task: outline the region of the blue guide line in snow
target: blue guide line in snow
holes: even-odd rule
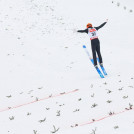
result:
[[[85,51],[93,65],[94,65],[94,64],[93,57],[92,59],[85,45],[83,45],[83,47]],[[96,68],[97,71],[101,78],[105,78],[104,77],[102,73],[99,68]]]

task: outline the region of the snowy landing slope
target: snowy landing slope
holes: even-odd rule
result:
[[[90,134],[88,133],[97,134],[127,134],[133,134],[134,130],[134,112],[133,108],[134,102],[134,79],[133,66],[134,68],[133,52],[134,48],[133,44],[134,40],[133,36],[134,22],[133,18],[134,14],[129,12],[129,7],[125,10],[123,9],[124,5],[117,6],[117,1],[103,0],[100,1],[96,0],[75,0],[71,1],[59,0],[0,0],[0,38],[1,42],[0,49],[0,59],[1,63],[0,76],[0,87],[1,91],[0,96],[0,133],[5,134],[47,134],[51,133],[62,134]],[[105,79],[101,79],[96,72],[82,48],[83,43],[86,45],[91,54],[90,41],[86,34],[82,34],[75,32],[79,29],[85,29],[86,24],[90,22],[95,26],[97,26],[104,22],[108,17],[108,22],[103,28],[99,30],[99,37],[101,44],[101,50],[105,67],[107,71],[108,75]]]

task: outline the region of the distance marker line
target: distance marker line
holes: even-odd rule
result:
[[[52,95],[38,100],[36,100],[22,104],[11,107],[5,108],[6,109],[1,109],[0,112],[2,112],[14,109],[27,105],[32,104],[37,102],[42,101],[53,98],[59,97],[65,95],[66,95],[77,92],[79,90],[77,89],[67,92],[61,93],[56,95]]]
[[[109,115],[99,118],[101,119],[98,119],[94,120],[96,119],[92,119],[92,121],[83,123],[81,124],[75,124],[74,126],[72,125],[71,127],[76,127],[88,125],[93,123],[98,122],[110,117],[114,117],[113,116],[121,114],[125,112],[134,110],[134,108],[130,108],[132,109],[126,109],[123,111],[117,113],[111,114],[113,115]]]

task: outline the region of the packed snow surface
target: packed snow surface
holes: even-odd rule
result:
[[[134,43],[134,12],[133,14],[134,4],[133,0],[124,1],[124,0],[115,1],[109,0],[77,0],[0,0],[0,85],[0,134],[49,134],[53,133],[58,134],[134,134],[134,71]],[[81,30],[86,28],[86,24],[90,22],[94,26],[98,26],[107,20],[105,19],[109,19],[106,25],[98,31],[104,66],[108,74],[104,79],[100,78],[82,47],[84,45],[86,45],[89,52],[92,56],[90,39],[86,33],[78,33],[77,30]]]

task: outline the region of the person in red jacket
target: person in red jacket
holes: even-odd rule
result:
[[[100,50],[100,42],[98,38],[98,34],[97,33],[100,28],[101,28],[107,23],[108,19],[107,18],[106,22],[105,22],[99,26],[97,27],[93,27],[91,23],[89,23],[87,24],[87,28],[84,30],[78,30],[77,32],[86,33],[89,35],[91,42],[92,53],[93,55],[94,65],[97,69],[98,66],[97,63],[96,54],[96,52],[99,58],[99,62],[101,63],[98,63],[102,66],[103,66],[103,62]]]

